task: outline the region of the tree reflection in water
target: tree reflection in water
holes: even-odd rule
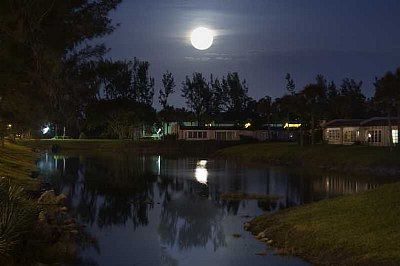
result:
[[[272,212],[288,207],[338,195],[353,193],[375,187],[377,183],[367,183],[339,177],[298,172],[290,174],[287,169],[272,168],[256,169],[246,167],[236,162],[224,160],[202,161],[188,158],[178,159],[165,159],[158,156],[134,156],[127,154],[97,154],[93,156],[68,157],[54,157],[48,156],[38,163],[43,173],[56,191],[66,193],[71,215],[77,218],[81,223],[104,230],[114,226],[131,225],[134,231],[143,226],[148,226],[150,222],[156,223],[157,232],[161,245],[186,252],[195,247],[206,247],[211,246],[214,251],[227,245],[226,235],[224,231],[223,223],[224,217],[243,215],[243,210],[256,216],[264,211]],[[279,200],[220,200],[221,192],[241,192],[282,196]],[[167,249],[160,252],[162,262],[166,265],[177,265],[178,261],[170,256]],[[151,215],[153,221],[149,220]]]

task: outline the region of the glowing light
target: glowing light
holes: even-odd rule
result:
[[[13,126],[10,124],[8,124],[8,128],[11,128]]]
[[[297,128],[301,127],[301,123],[285,123],[284,128]]]
[[[156,134],[159,134],[161,132],[161,128],[157,130]]]
[[[206,168],[196,168],[195,171],[195,175],[196,181],[202,184],[207,184],[208,174],[208,172]]]
[[[194,30],[191,34],[191,43],[193,47],[199,50],[205,50],[211,47],[212,43],[213,45],[214,33],[210,29],[203,27],[199,27]]]
[[[206,167],[207,163],[207,160],[201,160],[197,162],[197,166],[204,167]]]
[[[48,133],[50,129],[49,126],[44,127],[42,130],[41,130],[43,134],[44,135]]]
[[[201,160],[197,162],[195,172],[195,177],[196,181],[202,184],[207,184],[208,174],[208,172],[206,168],[207,162],[207,160]]]
[[[246,123],[244,126],[244,128],[249,128],[251,125],[251,123]]]

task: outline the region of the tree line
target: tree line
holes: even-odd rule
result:
[[[70,137],[134,138],[137,131],[155,123],[178,121],[197,121],[200,125],[214,121],[231,121],[237,123],[251,121],[254,127],[273,122],[301,121],[311,132],[318,128],[320,120],[328,120],[338,118],[365,118],[373,116],[400,116],[400,68],[376,79],[374,96],[368,99],[362,92],[363,82],[345,77],[339,85],[318,74],[314,81],[301,88],[297,88],[294,78],[289,74],[285,75],[286,87],[282,88],[283,96],[272,100],[265,89],[265,97],[257,100],[250,97],[248,83],[235,72],[228,73],[220,78],[213,75],[206,76],[198,72],[186,77],[178,86],[172,73],[167,70],[162,77],[162,86],[156,95],[155,79],[150,74],[150,63],[136,58],[132,60],[117,60],[107,59],[108,48],[104,44],[90,45],[93,39],[110,34],[117,27],[108,16],[109,12],[117,7],[121,0],[75,1],[60,1],[44,0],[40,1],[4,1],[0,3],[0,132],[2,137],[10,131],[21,132],[34,131],[48,123],[54,126],[57,135],[65,126]],[[169,103],[170,96],[179,91],[185,102],[187,108],[176,108]],[[155,96],[161,105],[161,110],[157,112],[153,106]]]

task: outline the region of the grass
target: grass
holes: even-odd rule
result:
[[[276,246],[284,249],[305,258],[313,263],[327,265],[400,265],[400,183],[381,186],[377,189],[350,196],[345,196],[331,200],[326,200],[290,209],[274,214],[266,214],[256,218],[250,222],[250,229],[254,235],[264,231],[267,237],[274,240]]]
[[[153,140],[124,140],[102,139],[82,139],[50,140],[45,139],[41,140],[19,140],[18,143],[25,146],[42,150],[49,150],[55,144],[59,146],[62,152],[99,152],[126,152],[133,154],[173,155],[182,156],[203,156],[211,154],[220,149],[237,144],[237,142],[196,141],[183,141],[165,140],[161,141]]]
[[[0,147],[0,179],[8,178],[12,184],[21,185],[27,190],[35,189],[38,185],[38,181],[33,179],[29,177],[32,172],[38,170],[35,164],[35,160],[38,158],[38,154],[34,152],[29,148],[14,144],[6,141],[4,147]]]
[[[256,143],[229,147],[218,152],[218,155],[239,157],[244,160],[251,162],[295,163],[311,166],[324,167],[335,167],[360,170],[359,168],[373,168],[377,167],[384,168],[392,168],[399,169],[400,163],[400,150],[398,149],[391,152],[388,148],[382,147],[356,146],[328,145],[318,145],[301,147],[294,143]]]

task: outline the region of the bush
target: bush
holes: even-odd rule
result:
[[[36,224],[38,209],[37,205],[33,202],[27,199],[24,191],[22,187],[11,185],[4,181],[0,181],[0,260],[11,256],[17,252],[29,232],[33,231]]]

